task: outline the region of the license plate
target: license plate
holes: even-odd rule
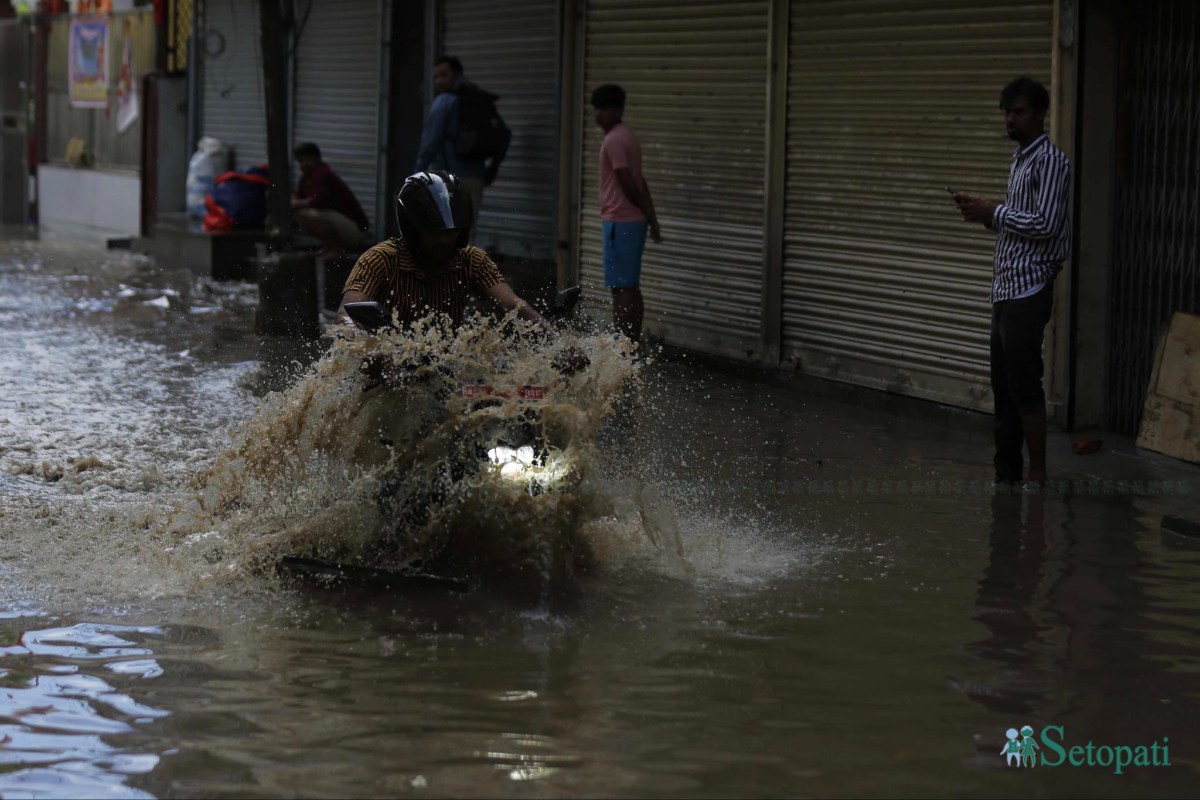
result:
[[[488,384],[467,384],[462,387],[462,395],[468,399],[475,399],[487,397],[507,398],[512,396],[511,392],[499,390]],[[517,395],[519,399],[532,401],[545,399],[546,394],[546,386],[531,386],[527,385],[518,388]]]

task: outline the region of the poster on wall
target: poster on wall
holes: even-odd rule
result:
[[[117,106],[116,123],[118,133],[123,133],[138,118],[138,103],[137,84],[133,61],[133,36],[127,20],[122,54],[117,84]]]
[[[70,103],[73,107],[106,108],[108,104],[108,56],[109,34],[108,20],[104,18],[78,18],[71,21],[69,37],[69,93]]]

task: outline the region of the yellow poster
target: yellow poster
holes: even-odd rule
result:
[[[109,27],[107,18],[102,17],[75,18],[71,21],[69,41],[69,96],[72,107],[95,107],[107,108],[109,75],[108,65]]]

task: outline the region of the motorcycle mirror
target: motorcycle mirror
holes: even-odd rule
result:
[[[581,296],[581,288],[576,286],[560,290],[557,295],[555,300],[545,315],[549,319],[557,320],[570,318]]]
[[[356,324],[370,332],[374,332],[380,329],[391,325],[391,316],[382,305],[373,301],[345,303],[344,308],[347,314]]]

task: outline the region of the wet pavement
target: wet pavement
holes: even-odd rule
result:
[[[0,797],[667,796],[1195,796],[1200,771],[1196,679],[1200,666],[1200,543],[1163,529],[1164,516],[1200,519],[1200,468],[1147,452],[1108,434],[1100,454],[1074,456],[1065,433],[1052,435],[1049,466],[1058,480],[1045,495],[995,496],[990,488],[988,419],[980,415],[818,381],[753,379],[686,361],[652,362],[600,436],[594,479],[604,501],[587,523],[602,548],[568,604],[529,607],[485,591],[454,593],[419,587],[308,586],[248,575],[222,580],[176,557],[154,526],[196,493],[195,477],[213,465],[271,390],[282,388],[317,355],[318,348],[253,336],[254,286],[216,285],[133,256],[73,242],[0,241],[0,654]],[[1006,730],[1027,725],[1040,732],[1043,762],[1021,770],[1005,764]],[[1093,765],[1060,763],[1046,739],[1094,751]],[[1120,773],[1099,761],[1122,746],[1144,757]]]

